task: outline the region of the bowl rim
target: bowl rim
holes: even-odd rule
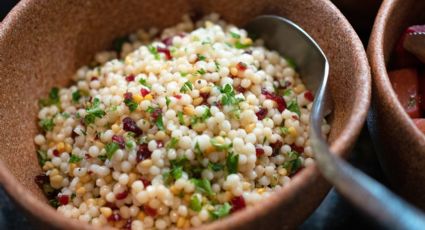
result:
[[[384,54],[384,40],[387,35],[387,29],[390,25],[388,18],[392,17],[397,8],[398,5],[403,3],[403,0],[384,0],[379,10],[373,26],[371,35],[369,41],[367,52],[371,68],[374,93],[379,94],[383,101],[378,102],[379,104],[383,102],[388,103],[395,111],[390,115],[396,123],[403,124],[402,129],[408,132],[409,136],[415,138],[415,140],[419,141],[422,146],[425,145],[425,136],[414,123],[412,118],[407,114],[398,99],[397,95],[394,90],[389,79],[387,67]],[[392,51],[395,48],[390,47]]]
[[[364,47],[360,39],[348,21],[334,4],[326,0],[318,0],[325,6],[325,10],[328,11],[336,17],[345,29],[346,36],[350,38],[349,46],[352,46],[354,55],[358,63],[355,68],[358,80],[362,83],[362,87],[357,89],[356,94],[359,98],[358,104],[353,108],[353,112],[347,120],[345,127],[332,143],[331,150],[340,157],[345,158],[359,135],[365,121],[369,107],[371,98],[371,77],[369,65]],[[50,224],[58,228],[62,228],[66,226],[71,229],[101,229],[89,224],[81,222],[75,219],[65,217],[52,208],[46,203],[34,197],[17,179],[8,169],[6,165],[0,159],[0,183],[14,202],[19,205],[20,209],[32,215],[42,221]],[[250,221],[268,214],[262,210],[266,209],[270,210],[275,209],[284,201],[292,198],[301,189],[314,181],[318,177],[322,177],[314,164],[307,167],[291,179],[291,183],[275,192],[268,198],[261,202],[261,205],[256,205],[239,212],[233,214],[221,220],[211,222],[198,228],[207,229],[227,229],[240,227],[242,222]],[[0,40],[22,19],[22,15],[32,7],[37,4],[35,0],[21,0],[9,13],[2,22],[0,29]],[[103,227],[101,228],[111,229],[110,227]]]

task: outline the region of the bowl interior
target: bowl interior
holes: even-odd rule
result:
[[[330,119],[332,129],[329,138],[333,151],[342,156],[352,146],[362,126],[369,105],[370,89],[369,71],[362,45],[356,34],[339,12],[330,2],[313,0],[299,1],[295,0],[281,1],[235,1],[217,0],[203,1],[167,0],[149,1],[129,0],[124,3],[120,1],[84,0],[70,1],[37,1],[23,0],[5,20],[0,31],[0,94],[0,135],[2,146],[0,150],[0,159],[13,177],[9,177],[9,184],[19,186],[17,182],[25,188],[21,192],[41,200],[46,200],[32,178],[42,171],[37,162],[33,138],[37,131],[36,119],[38,110],[37,99],[46,96],[52,86],[65,86],[70,83],[70,78],[78,67],[89,62],[95,52],[109,48],[113,39],[130,33],[139,28],[148,28],[153,26],[161,28],[172,25],[180,21],[182,15],[187,13],[201,15],[210,12],[217,12],[226,20],[240,26],[250,19],[260,14],[274,14],[286,17],[303,27],[319,44],[326,54],[331,66],[329,87],[334,105],[334,110]],[[40,209],[46,209],[48,205],[42,205]],[[17,195],[8,190],[15,199]]]

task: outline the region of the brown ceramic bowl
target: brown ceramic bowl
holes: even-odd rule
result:
[[[368,118],[368,124],[378,155],[379,160],[387,178],[390,182],[393,188],[407,199],[423,209],[425,208],[425,171],[423,170],[425,166],[425,137],[414,124],[400,104],[388,78],[387,69],[390,57],[395,44],[400,37],[402,33],[408,26],[420,23],[425,24],[425,1],[409,0],[388,0],[383,2],[375,22],[368,49],[368,53],[373,75],[373,87],[372,106],[370,114]]]
[[[204,1],[167,0],[149,1],[131,0],[127,1],[79,0],[68,1],[22,0],[3,22],[0,31],[0,138],[1,142],[0,155],[0,182],[15,202],[39,224],[56,228],[91,229],[90,225],[63,217],[47,204],[43,195],[34,182],[34,176],[42,172],[37,162],[33,138],[37,131],[36,117],[38,108],[37,99],[45,95],[53,85],[65,86],[76,69],[83,64],[89,62],[95,52],[108,48],[114,38],[130,33],[138,28],[155,26],[160,27],[170,26],[178,22],[183,14],[190,12],[205,13],[218,12],[227,20],[238,25],[242,25],[253,17],[263,14],[274,14],[284,16],[296,22],[315,38],[324,50],[330,62],[331,69],[330,86],[334,108],[330,120],[332,127],[329,140],[333,151],[339,156],[345,157],[354,143],[365,120],[370,100],[370,73],[364,49],[358,37],[350,25],[336,7],[326,0],[282,0],[260,1],[255,0],[237,1],[216,0]],[[330,187],[320,175],[316,167],[312,166],[303,170],[295,176],[291,184],[275,193],[267,200],[256,206],[237,213],[228,218],[207,225],[204,229],[278,229],[293,228],[304,220],[319,204],[328,191]]]

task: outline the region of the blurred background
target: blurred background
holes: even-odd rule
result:
[[[333,189],[332,189],[319,207],[299,228],[302,229],[384,229],[372,220],[359,212]],[[380,6],[381,0],[333,0],[334,4],[338,7],[351,23],[359,35],[366,47],[375,16]],[[351,163],[373,177],[385,184],[379,165],[376,159],[375,153],[366,128],[365,126],[353,152],[350,161]],[[23,214],[17,210],[0,185],[0,229],[43,229],[43,226],[31,226]],[[7,14],[19,1],[15,0],[0,0],[0,22]]]

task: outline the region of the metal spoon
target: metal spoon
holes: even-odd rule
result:
[[[365,212],[384,226],[390,229],[420,229],[425,228],[425,216],[423,213],[394,194],[385,187],[376,181],[338,157],[331,152],[327,143],[321,132],[322,121],[331,108],[330,100],[327,100],[327,94],[326,89],[329,70],[329,64],[323,52],[314,40],[301,28],[292,22],[284,18],[276,16],[260,16],[249,22],[245,28],[248,32],[258,36],[264,40],[266,46],[277,51],[284,56],[293,58],[299,68],[299,71],[307,87],[315,91],[315,98],[311,112],[310,123],[310,136],[312,147],[315,153],[316,164],[322,174],[342,195],[353,203],[358,208]]]

